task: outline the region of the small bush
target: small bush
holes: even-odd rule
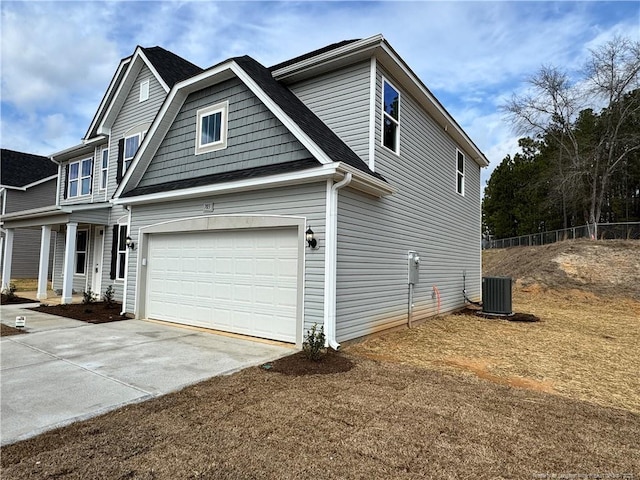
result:
[[[90,290],[84,291],[83,292],[83,298],[82,303],[86,305],[93,304],[96,300],[96,294],[89,289]]]
[[[17,291],[17,287],[14,283],[11,283],[1,291],[7,298],[7,300],[12,300],[16,298],[16,296],[15,292]]]
[[[303,343],[303,351],[308,359],[314,361],[319,361],[326,352],[325,345],[324,327],[322,325],[318,331],[317,324],[314,324],[310,330],[309,329]]]
[[[104,296],[103,294],[103,299],[105,303],[107,308],[113,308],[115,302],[114,297],[115,291],[113,287],[113,285],[109,285],[105,292]]]

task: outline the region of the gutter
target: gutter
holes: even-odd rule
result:
[[[324,293],[325,307],[324,312],[325,316],[324,321],[328,346],[337,351],[341,347],[336,338],[336,292],[337,270],[337,218],[338,190],[350,184],[352,180],[352,174],[348,171],[340,182],[332,184],[332,180],[327,180],[326,217],[325,264],[325,278]]]

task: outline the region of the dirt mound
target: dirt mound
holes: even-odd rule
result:
[[[640,300],[640,241],[614,240],[596,241],[586,240],[572,240],[541,246],[488,250],[483,251],[483,276],[512,276],[518,286],[530,286],[538,284],[544,287],[559,288],[576,288],[600,294],[611,294],[629,296]]]

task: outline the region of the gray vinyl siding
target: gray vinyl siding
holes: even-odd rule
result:
[[[147,124],[152,122],[166,97],[166,92],[152,73],[146,66],[143,66],[132,87],[111,129],[111,135],[109,145],[109,179],[106,193],[110,199],[118,185],[116,181],[117,169],[118,143],[130,129],[143,124]],[[143,102],[139,102],[139,97],[140,83],[146,79],[150,79],[149,86],[149,98]]]
[[[39,269],[41,230],[37,229],[15,229],[14,234],[11,274],[12,278],[37,278]],[[55,205],[56,179],[54,179],[29,188],[25,191],[6,189],[6,214],[19,211]],[[53,245],[50,254],[50,267],[53,260]]]
[[[6,189],[6,208],[5,213],[7,214],[20,211],[55,205],[56,179],[54,179],[29,188],[25,191]]]
[[[268,189],[211,197],[146,205],[132,206],[132,226],[130,234],[135,244],[139,243],[139,228],[163,222],[201,216],[203,202],[214,202],[214,215],[277,215],[306,217],[308,225],[312,226],[321,248],[317,250],[306,249],[305,262],[304,301],[305,331],[315,323],[323,325],[324,299],[324,249],[325,227],[325,200],[326,182],[272,189]],[[128,269],[127,312],[134,312],[134,303],[137,275],[137,259],[135,254],[129,256]]]
[[[357,154],[367,163],[369,155],[369,135],[370,73],[370,61],[360,63],[288,86],[294,93]]]
[[[190,94],[182,107],[140,182],[140,186],[154,185],[172,180],[181,180],[242,169],[246,169],[309,158],[310,154],[294,136],[240,80],[232,79],[219,84]],[[227,147],[213,152],[195,155],[197,109],[217,104],[229,101]]]
[[[339,341],[345,341],[406,323],[408,310],[407,256],[409,250],[416,250],[421,256],[420,283],[415,286],[413,320],[418,321],[438,313],[436,287],[440,294],[440,314],[463,307],[463,273],[466,273],[466,287],[471,299],[479,300],[481,283],[480,218],[480,167],[465,155],[465,197],[456,193],[456,144],[419,106],[413,98],[401,90],[400,129],[400,157],[381,146],[381,73],[379,69],[377,79],[375,168],[397,189],[397,193],[381,199],[368,196],[349,188],[340,190],[338,208],[337,320],[337,336]],[[392,77],[384,73],[391,82]]]
[[[17,229],[14,231],[13,248],[11,270],[11,278],[38,278],[41,235],[41,230],[37,229]],[[51,277],[51,267],[53,263],[53,253],[54,249],[53,242],[53,236],[55,236],[55,232],[53,232],[49,258],[49,269],[48,276]],[[2,263],[0,261],[0,268]]]

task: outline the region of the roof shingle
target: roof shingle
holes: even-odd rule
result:
[[[1,159],[0,182],[1,185],[21,188],[43,179],[57,174],[58,168],[48,157],[5,149],[1,149],[0,155]]]
[[[203,69],[177,55],[158,46],[146,48],[141,47],[148,59],[153,65],[158,73],[163,79],[170,89],[176,83],[201,73]]]

